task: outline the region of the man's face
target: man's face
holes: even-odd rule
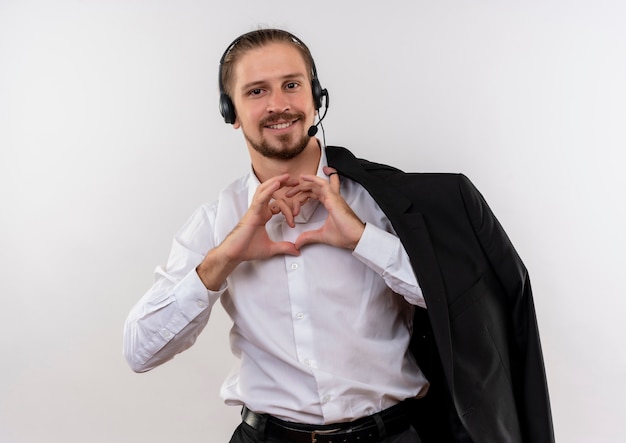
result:
[[[288,43],[273,43],[251,50],[243,54],[235,65],[233,87],[230,95],[235,106],[237,118],[234,124],[235,129],[241,127],[249,147],[268,158],[285,159],[293,158],[302,152],[311,139],[307,134],[308,128],[313,124],[315,113],[312,96],[310,75],[303,58],[298,50]]]

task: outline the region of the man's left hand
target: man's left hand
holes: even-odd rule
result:
[[[328,212],[328,217],[321,228],[302,233],[295,241],[295,247],[299,249],[306,244],[321,243],[351,250],[355,249],[365,229],[365,224],[357,216],[340,194],[340,182],[339,175],[335,169],[328,167],[324,167],[324,173],[329,176],[329,181],[314,175],[302,175],[300,184],[287,193],[288,198],[299,194],[319,200]]]

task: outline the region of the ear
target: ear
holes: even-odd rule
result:
[[[239,129],[241,126],[240,122],[238,118],[239,117],[235,117],[235,121],[232,125],[234,129]]]

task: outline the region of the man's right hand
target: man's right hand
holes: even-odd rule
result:
[[[283,213],[289,226],[294,226],[294,218],[299,210],[299,206],[290,207],[284,200],[280,199],[273,200],[273,194],[281,188],[296,185],[297,181],[293,183],[289,180],[289,175],[285,174],[270,179],[260,184],[255,193],[251,205],[240,221],[219,246],[211,250],[196,270],[200,278],[206,287],[211,290],[218,290],[231,272],[243,261],[266,259],[276,255],[296,255],[300,253],[293,243],[284,241],[274,242],[268,236],[265,225],[275,214]]]

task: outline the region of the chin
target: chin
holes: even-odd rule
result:
[[[279,160],[289,160],[294,158],[301,154],[308,144],[310,138],[307,135],[303,135],[299,140],[287,144],[288,140],[284,140],[279,148],[264,139],[260,142],[252,140],[246,136],[248,142],[253,149],[264,157]]]

